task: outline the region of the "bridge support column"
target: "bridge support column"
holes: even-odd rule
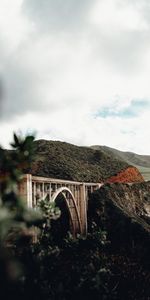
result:
[[[20,184],[19,191],[20,196],[26,201],[28,207],[31,208],[32,208],[32,175],[30,174],[26,174],[23,179],[22,183]]]
[[[87,234],[87,206],[86,197],[85,184],[83,183],[80,187],[80,196],[81,194],[80,202],[80,216],[82,227],[82,234],[85,235]]]
[[[29,208],[32,208],[32,175],[28,174],[27,177],[27,204]]]

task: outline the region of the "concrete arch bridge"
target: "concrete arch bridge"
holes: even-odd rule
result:
[[[102,185],[101,183],[89,183],[79,182],[64,180],[34,176],[30,174],[24,175],[21,183],[19,187],[19,192],[21,196],[26,200],[28,208],[36,208],[38,201],[43,199],[48,198],[50,202],[55,202],[61,194],[63,198],[68,211],[69,217],[70,230],[73,235],[79,234],[86,235],[87,231],[87,212],[88,198],[90,193],[92,193]]]

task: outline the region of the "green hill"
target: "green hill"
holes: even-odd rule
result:
[[[126,162],[130,165],[137,167],[144,178],[146,180],[150,180],[150,155],[141,155],[134,153],[130,152],[126,152],[122,151],[112,148],[105,146],[100,146],[96,145],[91,147],[92,149],[106,151],[104,152],[111,156],[117,158],[115,159],[120,159]]]
[[[117,158],[113,155],[109,155],[105,149],[93,149],[89,147],[81,147],[70,144],[65,142],[54,141],[40,140],[36,140],[35,143],[35,153],[36,153],[34,161],[30,170],[24,170],[30,172],[34,175],[49,177],[59,178],[78,181],[90,182],[99,182],[110,177],[127,168],[129,164],[121,159],[122,158]]]

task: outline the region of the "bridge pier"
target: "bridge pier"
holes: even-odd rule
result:
[[[82,232],[80,232],[84,235],[88,234],[87,233],[87,206],[86,195],[85,184],[83,183],[80,187],[80,208],[81,212],[80,210],[81,223],[82,229],[81,227]]]
[[[24,174],[21,184],[19,186],[19,193],[26,202],[28,207],[31,208],[33,207],[32,192],[32,175],[30,174],[26,174],[25,176]]]

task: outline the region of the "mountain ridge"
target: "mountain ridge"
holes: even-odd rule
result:
[[[120,158],[116,157],[112,154],[107,153],[107,151],[103,148],[97,150],[90,147],[82,146],[77,146],[66,142],[54,141],[50,141],[42,139],[34,141],[35,149],[35,158],[30,169],[24,171],[35,175],[47,177],[51,177],[61,179],[86,182],[106,182],[110,178],[129,168],[129,167],[134,168],[128,163]],[[136,170],[135,175],[133,181],[143,180],[138,173],[140,171]]]

